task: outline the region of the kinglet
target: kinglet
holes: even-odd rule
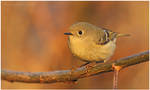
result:
[[[100,61],[106,62],[114,53],[116,46],[116,39],[119,37],[125,36],[129,36],[129,34],[121,34],[114,32],[111,31],[104,28],[100,28],[96,26],[86,22],[80,22],[73,24],[70,28],[69,27],[70,31],[66,33],[63,34],[68,35],[69,35],[68,40],[68,45],[72,53],[79,58],[84,61],[91,62],[102,62]]]

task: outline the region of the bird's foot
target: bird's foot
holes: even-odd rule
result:
[[[89,68],[95,67],[94,66],[98,63],[95,62],[91,62],[84,67]]]
[[[91,62],[86,62],[86,63],[81,65],[80,67],[82,67],[87,65]]]

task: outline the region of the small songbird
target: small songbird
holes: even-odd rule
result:
[[[69,27],[70,31],[66,33],[63,34],[68,35],[69,35],[68,42],[69,47],[72,53],[79,58],[84,61],[91,62],[106,62],[114,53],[116,46],[116,39],[119,37],[125,36],[129,36],[129,34],[121,34],[114,32],[113,32],[109,30],[104,28],[100,28],[96,26],[86,22],[80,22],[73,24],[70,28]]]

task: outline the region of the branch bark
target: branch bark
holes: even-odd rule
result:
[[[19,72],[7,70],[2,70],[1,75],[2,80],[6,80],[12,82],[17,82],[34,83],[51,83],[60,82],[71,81],[75,81],[79,79],[91,76],[102,73],[113,71],[112,65],[118,66],[122,67],[122,69],[126,67],[130,66],[144,62],[149,61],[149,51],[147,51],[145,52],[139,53],[135,55],[129,56],[116,61],[97,64],[91,67],[84,66],[76,69],[74,70],[63,70],[59,71],[45,72]]]

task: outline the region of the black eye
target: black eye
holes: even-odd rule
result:
[[[81,35],[82,35],[82,31],[79,31],[78,34]]]

